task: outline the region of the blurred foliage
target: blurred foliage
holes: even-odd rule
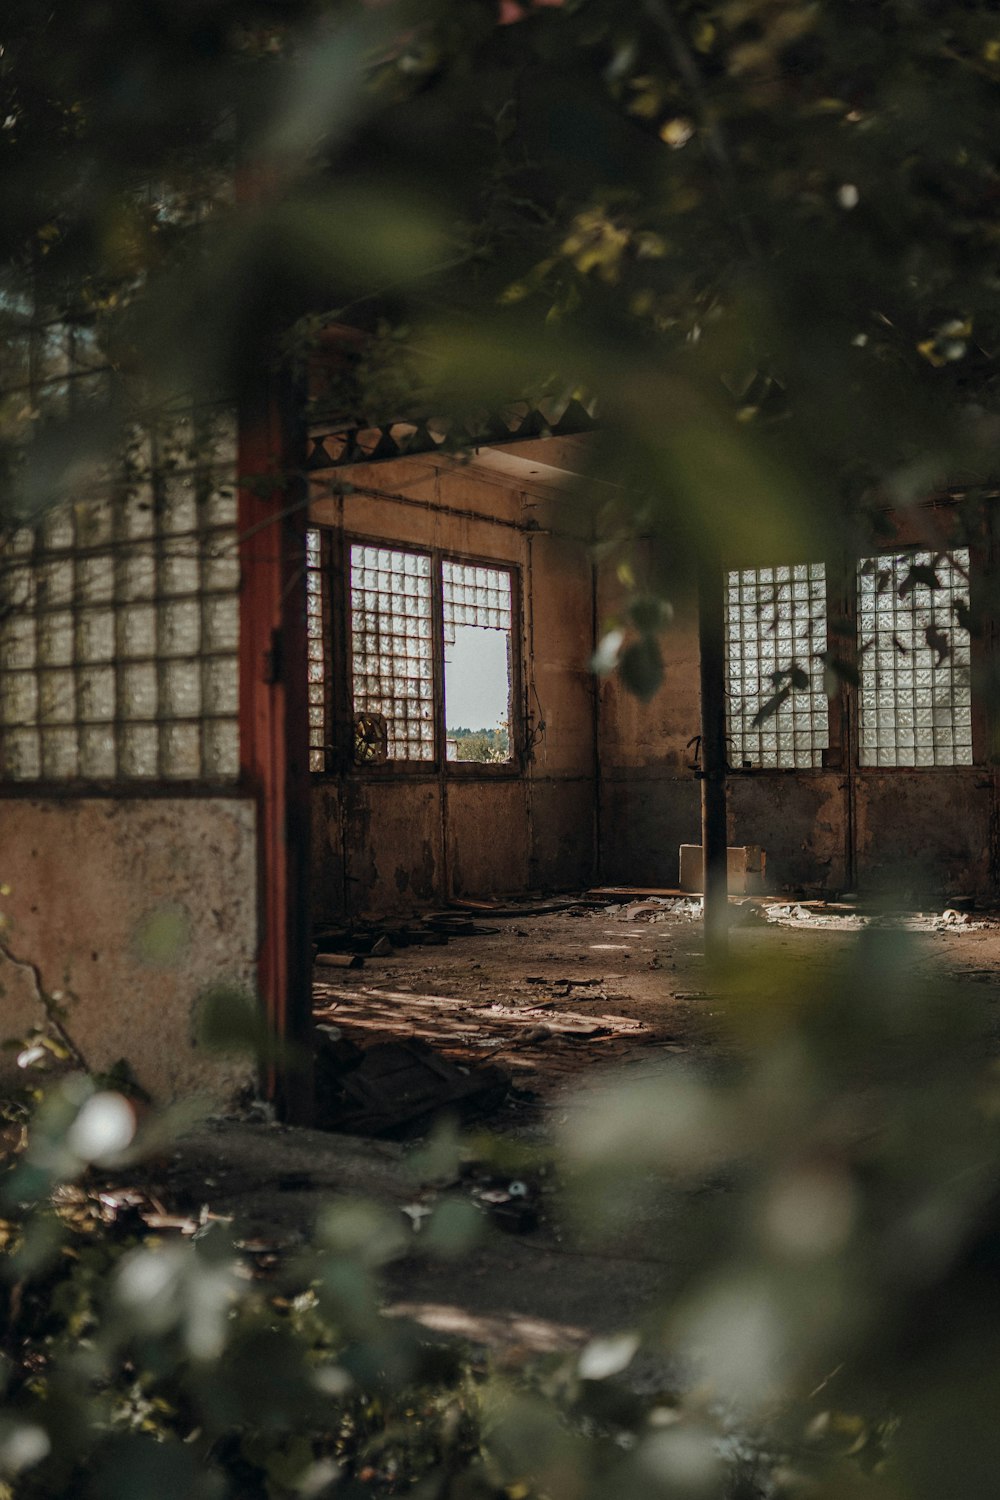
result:
[[[566,1105],[555,1143],[553,1213],[568,1252],[662,1265],[661,1287],[634,1327],[595,1335],[583,1348],[526,1361],[445,1345],[414,1324],[381,1314],[380,1275],[422,1257],[464,1258],[491,1232],[455,1176],[462,1151],[526,1175],[538,1169],[538,1146],[507,1138],[466,1143],[446,1124],[411,1160],[431,1212],[416,1235],[405,1210],[340,1200],[321,1207],[307,1244],[289,1250],[242,1238],[239,1224],[203,1213],[172,1228],[136,1211],[113,1177],[165,1148],[154,1115],[76,1072],[40,1088],[30,1127],[0,1178],[0,1282],[4,1386],[0,1417],[0,1493],[26,1500],[57,1495],[262,1497],[411,1495],[442,1500],[740,1500],[856,1496],[879,1500],[986,1500],[996,1491],[1000,1116],[994,1016],[932,967],[915,937],[882,922],[841,948],[840,960],[774,958],[775,948],[753,945],[718,983],[711,1020],[723,1054],[709,1070],[696,1054],[584,1089]]]
[[[390,0],[382,5],[306,0],[8,1],[1,22],[0,221],[0,523],[100,481],[100,462],[149,406],[173,397],[237,397],[268,367],[308,368],[331,321],[371,334],[327,394],[344,420],[434,415],[451,424],[521,397],[596,400],[601,419],[580,490],[627,597],[595,661],[649,696],[660,686],[667,597],[703,551],[803,558],[887,532],[882,507],[910,505],[946,483],[968,488],[960,525],[978,537],[998,441],[997,116],[1000,22],[987,0],[643,1]],[[857,944],[846,975],[746,970],[730,980],[731,1075],[715,1081],[673,1069],[573,1113],[563,1144],[569,1193],[596,1239],[663,1232],[656,1210],[681,1195],[685,1278],[643,1324],[539,1370],[533,1382],[464,1362],[378,1314],[376,1268],[409,1248],[396,1222],[365,1209],[330,1211],[305,1256],[264,1279],[222,1225],[206,1222],[189,1241],[105,1222],[94,1178],[140,1124],[134,1102],[75,1073],[43,1094],[26,1147],[3,1179],[3,1404],[0,1419],[0,1494],[186,1497],[392,1494],[521,1500],[776,1495],[889,1500],[986,1500],[996,1490],[1000,1235],[996,1078],[971,1005],[915,966],[896,935],[873,932]],[[687,1366],[642,1400],[626,1378],[639,1343]],[[157,923],[142,938],[168,963],[184,934]],[[454,1249],[469,1220],[451,1210],[427,1243]],[[646,572],[630,561],[641,536],[660,539]],[[240,1018],[215,1007],[220,1043]]]
[[[578,499],[592,508],[601,545],[653,534],[670,541],[641,592],[666,600],[706,546],[761,559],[816,556],[870,533],[858,516],[913,502],[946,485],[991,485],[998,437],[995,118],[1000,67],[1000,26],[987,0],[892,0],[861,8],[847,0],[647,0],[625,9],[609,0],[517,4],[512,0],[205,0],[198,5],[12,0],[0,26],[6,116],[0,126],[0,175],[6,194],[0,261],[9,271],[0,306],[10,365],[27,358],[29,324],[64,318],[78,331],[72,357],[102,378],[73,384],[71,409],[36,348],[29,382],[12,367],[0,376],[0,516],[73,492],[126,425],[167,397],[235,395],[283,360],[303,373],[331,322],[364,331],[314,388],[345,422],[435,416],[460,447],[464,420],[522,397],[596,401],[601,423]],[[619,662],[627,681],[648,697],[661,681],[658,627],[636,629]]]
[[[474,761],[484,763],[506,763],[510,757],[509,731],[505,727],[473,730],[463,727],[448,730],[448,739],[455,742],[455,759],[462,761]]]

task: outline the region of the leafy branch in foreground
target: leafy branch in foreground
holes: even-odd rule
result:
[[[307,1245],[264,1266],[232,1226],[205,1216],[190,1235],[109,1219],[99,1192],[103,1173],[139,1142],[128,1102],[75,1073],[49,1089],[32,1122],[28,1145],[2,1178],[5,1389],[0,1417],[0,1461],[10,1493],[28,1500],[66,1494],[268,1497],[413,1495],[451,1500],[599,1500],[610,1494],[653,1500],[859,1495],[875,1500],[987,1500],[994,1490],[994,1369],[1000,1366],[996,1268],[1000,1261],[1000,1112],[987,1006],[918,962],[917,940],[899,928],[876,922],[824,970],[785,959],[746,960],[718,983],[712,1024],[725,1055],[710,1071],[683,1061],[646,1069],[638,1082],[612,1076],[567,1103],[557,1134],[559,1242],[545,1251],[659,1266],[656,1293],[633,1326],[595,1336],[584,1349],[529,1362],[496,1361],[381,1312],[380,1274],[416,1254],[475,1256],[474,1211],[459,1189],[442,1189],[419,1241],[399,1211],[343,1201],[321,1208]],[[509,1161],[518,1143],[477,1144]]]

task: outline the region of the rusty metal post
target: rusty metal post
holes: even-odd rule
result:
[[[259,881],[258,989],[266,1018],[270,1045],[263,1069],[262,1086],[284,1120],[311,1124],[313,1102],[309,872],[311,783],[309,774],[306,669],[305,539],[306,499],[302,476],[301,405],[288,381],[262,376],[246,393],[241,405],[238,467],[241,586],[240,649],[240,728],[242,784],[256,796]]]
[[[727,799],[726,777],[727,761],[725,698],[724,616],[723,571],[715,553],[705,553],[699,563],[698,588],[702,757],[701,788],[704,935],[706,958],[717,961],[725,956],[728,944]]]

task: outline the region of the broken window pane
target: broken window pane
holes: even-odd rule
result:
[[[413,761],[434,759],[433,669],[431,656],[432,624],[431,557],[375,545],[353,544],[351,548],[351,584],[353,708],[356,719],[363,716],[375,727],[384,724],[387,758]]]
[[[735,766],[802,769],[819,768],[829,741],[828,701],[824,689],[822,655],[827,646],[826,573],[823,562],[729,572],[727,580],[726,601],[727,724],[730,762]],[[773,711],[754,722],[769,706]]]
[[[512,638],[512,601],[511,576],[508,570],[446,560],[442,564],[442,595],[444,683],[447,759],[503,764],[511,760]]]
[[[969,632],[959,623],[969,609],[969,549],[957,549],[947,554],[912,552],[881,555],[862,560],[858,573],[858,604],[860,699],[860,764],[868,766],[971,765],[973,760],[971,713],[971,646]]]

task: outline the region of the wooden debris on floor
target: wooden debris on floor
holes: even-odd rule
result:
[[[592,1062],[608,1062],[637,1044],[652,1040],[650,1029],[636,1018],[602,1012],[588,1013],[559,1009],[550,997],[525,1005],[507,1005],[497,1002],[472,1005],[465,999],[364,985],[349,988],[336,983],[318,976],[314,990],[317,1022],[340,1035],[347,1046],[363,1045],[370,1039],[420,1040],[452,1063],[476,1070],[485,1054],[531,1088],[536,1074],[559,1075],[574,1072],[590,1053]],[[322,1057],[317,1059],[322,1077]]]

